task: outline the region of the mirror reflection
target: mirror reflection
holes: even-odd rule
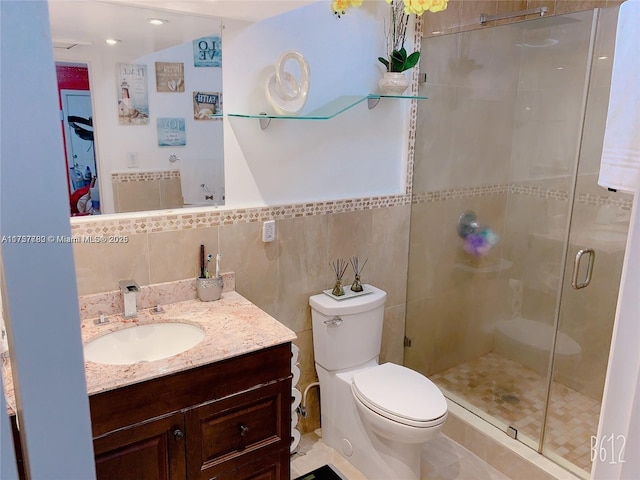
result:
[[[222,109],[221,26],[218,20],[210,17],[180,14],[107,2],[54,0],[49,2],[49,8],[60,103],[71,216],[78,216],[224,204],[223,135]]]

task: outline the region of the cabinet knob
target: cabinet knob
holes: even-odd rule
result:
[[[176,440],[180,440],[184,437],[184,433],[178,428],[173,431],[173,434]]]
[[[249,427],[241,424],[240,427],[240,434],[243,438],[244,437],[248,434],[249,431]]]

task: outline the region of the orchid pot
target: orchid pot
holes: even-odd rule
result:
[[[410,83],[403,72],[384,72],[383,77],[379,80],[378,85],[381,94],[386,95],[402,95],[407,89]]]

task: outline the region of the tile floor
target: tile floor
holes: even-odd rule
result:
[[[421,479],[426,480],[510,480],[507,476],[502,474],[469,451],[443,434],[441,434],[426,445],[422,455],[422,464]],[[297,452],[291,458],[291,478],[296,478],[321,466],[330,463],[341,473],[346,480],[390,480],[388,479],[367,479],[344,458],[333,449],[323,444],[316,431],[302,436]]]
[[[445,391],[454,394],[495,418],[517,429],[519,436],[523,434],[537,442],[540,434],[547,386],[546,380],[535,372],[517,363],[493,353],[490,353],[431,376],[430,379]],[[551,391],[548,425],[545,436],[545,451],[556,454],[587,472],[591,469],[590,450],[591,435],[596,435],[601,403],[565,386],[554,382]]]

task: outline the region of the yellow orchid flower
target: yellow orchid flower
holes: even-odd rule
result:
[[[419,51],[408,54],[404,46],[408,23],[410,15],[422,16],[426,11],[437,12],[446,10],[448,0],[401,0],[395,0],[385,0],[391,7],[391,24],[387,39],[387,57],[377,57],[389,72],[401,72],[414,67],[418,62],[420,55]],[[334,14],[339,18],[344,14],[349,7],[360,7],[364,0],[332,0],[331,7]]]
[[[340,15],[345,13],[346,9],[350,7],[357,7],[362,6],[363,0],[333,0],[331,4],[331,8],[334,13],[340,18]]]
[[[334,13],[335,14],[339,16],[340,14],[345,12],[345,11],[350,5],[350,0],[333,0],[331,4],[331,8]]]
[[[405,13],[409,15],[410,14],[414,14],[420,16],[426,11],[431,9],[434,2],[434,0],[404,0],[405,8]]]
[[[432,12],[439,12],[444,10],[447,8],[447,4],[448,0],[431,0],[431,6],[429,7],[429,11]]]
[[[414,14],[420,17],[425,11],[438,12],[446,9],[448,0],[403,0],[404,6],[404,14],[409,15]],[[332,10],[337,14],[344,13],[349,6],[358,7],[362,5],[363,0],[333,0],[331,6]],[[394,0],[386,0],[387,3],[391,5]]]

